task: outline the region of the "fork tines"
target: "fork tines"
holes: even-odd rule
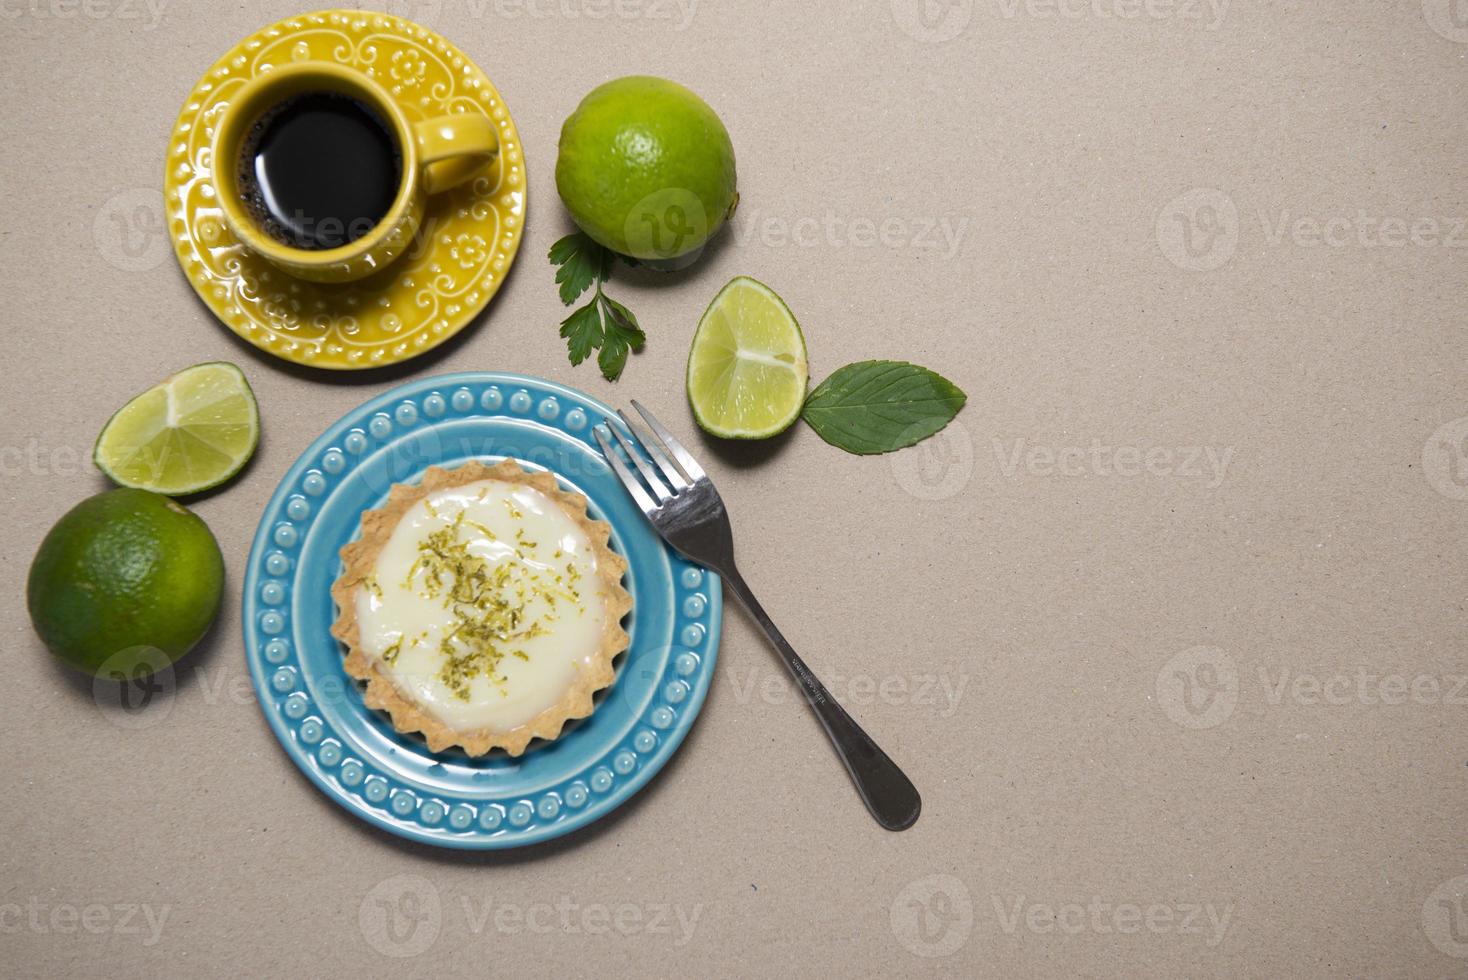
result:
[[[642,478],[638,478],[617,453],[599,426],[592,432],[608,461],[642,510],[650,513],[697,481],[707,479],[706,474],[693,457],[650,412],[634,399],[632,405],[646,423],[646,429],[636,424],[620,409],[617,414],[630,436],[626,435],[609,419],[603,427],[609,431]]]

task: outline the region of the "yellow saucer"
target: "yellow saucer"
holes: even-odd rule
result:
[[[235,46],[206,73],[187,99],[175,127],[167,159],[164,192],[170,231],[182,269],[202,300],[234,333],[267,352],[296,363],[341,370],[372,368],[403,361],[435,347],[462,329],[496,294],[519,248],[525,215],[526,183],[521,144],[513,121],[491,81],[455,47],[432,31],[394,16],[351,10],[331,10],[289,18],[257,32]],[[498,124],[500,155],[483,175],[454,190],[432,197],[417,239],[407,254],[377,275],[349,284],[326,285],[294,278],[243,247],[226,226],[215,199],[210,148],[219,113],[245,81],[275,66],[310,60],[332,61],[358,68],[387,88],[413,121],[455,112],[482,112]]]

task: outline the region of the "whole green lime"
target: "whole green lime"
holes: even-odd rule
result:
[[[182,657],[201,639],[215,619],[221,600],[224,569],[220,549],[206,524],[195,514],[165,496],[142,490],[125,488],[108,491],[82,501],[58,521],[43,540],[31,566],[27,584],[27,603],[34,629],[52,653],[67,664],[93,675],[143,676]]]
[[[629,76],[605,83],[589,93],[562,126],[556,172],[557,190],[576,224],[595,241],[617,253],[655,262],[676,259],[698,250],[731,216],[738,202],[734,151],[729,136],[717,114],[692,91],[672,81],[648,76]]]

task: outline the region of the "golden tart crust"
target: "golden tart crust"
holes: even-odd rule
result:
[[[609,549],[610,525],[587,516],[587,499],[581,494],[562,490],[550,473],[527,471],[511,459],[489,467],[474,461],[451,470],[431,466],[418,485],[392,485],[386,506],[361,514],[361,537],[339,551],[345,568],[330,591],[340,613],[330,632],[347,647],[345,669],[350,676],[367,683],[363,699],[369,707],[387,711],[397,732],[423,734],[431,751],[438,752],[457,745],[471,756],[482,756],[497,747],[514,756],[520,756],[534,738],[556,740],[568,720],[586,717],[594,711],[593,694],[611,684],[615,676],[613,661],[630,643],[620,621],[632,608],[632,597],[620,584],[628,566],[626,560]],[[465,732],[451,727],[405,694],[361,646],[356,597],[374,571],[381,552],[404,516],[418,503],[435,492],[488,480],[531,487],[553,501],[584,533],[591,546],[602,594],[603,616],[600,644],[588,663],[578,670],[561,700],[523,724],[504,731],[485,729]]]

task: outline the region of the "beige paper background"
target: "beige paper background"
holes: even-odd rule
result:
[[[531,182],[528,238],[510,282],[466,339],[402,375],[499,368],[546,376],[620,402],[635,395],[691,436],[680,379],[692,326],[714,290],[738,272],[770,281],[802,318],[817,379],[854,358],[898,356],[939,368],[969,392],[969,407],[941,439],[890,459],[843,456],[802,427],[777,445],[736,452],[698,444],[734,515],[747,574],[784,630],[924,792],[923,819],[900,836],[878,830],[747,620],[730,608],[710,701],[678,756],[641,796],[594,829],[531,851],[475,856],[406,845],[350,819],[291,766],[251,701],[239,634],[238,589],[253,527],[276,481],[325,424],[395,381],[293,372],[237,342],[196,303],[162,236],[158,192],[166,137],[185,92],[234,39],[304,7],[276,2],[0,0],[0,297],[8,345],[0,391],[0,582],[6,682],[0,699],[0,972],[13,976],[460,975],[671,976],[1438,976],[1468,966],[1465,585],[1468,364],[1462,353],[1468,28],[1444,0],[1317,4],[1116,0],[867,0],[859,4],[515,0],[378,3],[443,31],[495,79],[523,134]],[[244,367],[266,424],[259,457],[238,483],[197,505],[227,553],[231,596],[213,637],[181,665],[177,694],[139,728],[118,728],[32,638],[21,598],[30,556],[48,525],[103,482],[85,460],[98,427],[126,398],[182,365],[224,357]],[[559,122],[595,83],[639,71],[684,81],[722,112],[736,144],[743,201],[730,235],[673,284],[619,277],[614,294],[637,311],[651,339],[616,387],[565,362],[546,248],[566,229],[552,179]],[[1185,702],[1184,682],[1211,682],[1213,699]],[[113,219],[134,213],[129,254]],[[418,897],[418,917],[382,918]]]

